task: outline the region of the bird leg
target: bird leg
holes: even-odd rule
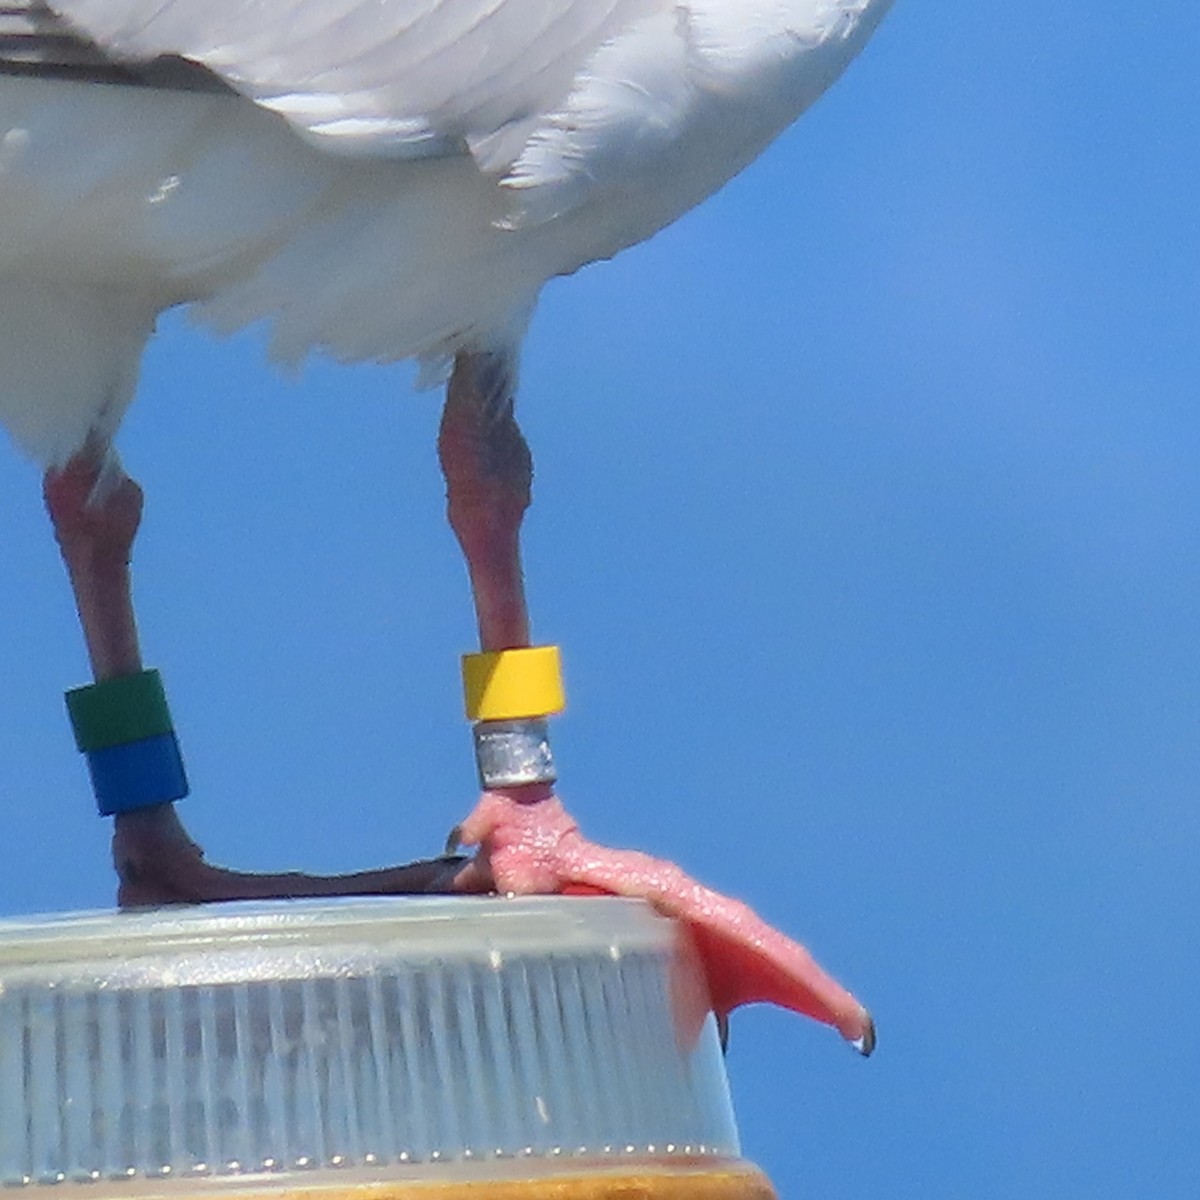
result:
[[[95,438],[61,468],[51,468],[44,477],[43,495],[71,582],[96,683],[141,671],[142,667],[131,591],[130,558],[142,511],[142,490],[124,472],[109,445]],[[118,900],[122,906],[255,898],[449,891],[462,871],[463,861],[446,858],[342,876],[318,876],[295,873],[264,875],[230,871],[205,863],[202,849],[188,836],[171,803],[119,813],[115,818],[113,850],[119,881]],[[466,876],[481,888],[478,867]]]
[[[585,839],[551,788],[543,783],[488,790],[457,831],[463,844],[479,846],[476,862],[480,880],[489,877],[498,891],[518,893],[599,892],[643,899],[690,926],[706,972],[713,1007],[722,1018],[735,1006],[755,1001],[770,1001],[833,1025],[865,1055],[874,1047],[874,1029],[867,1011],[844,989],[822,971],[803,947],[767,925],[744,905],[702,886],[673,864],[636,852],[611,850]],[[497,354],[463,354],[458,357],[448,389],[438,450],[447,484],[449,520],[466,556],[483,651],[497,651],[528,646],[529,630],[520,563],[519,528],[530,499],[531,457],[514,417],[514,371],[509,357]]]
[[[141,518],[144,497],[139,486],[125,475],[110,447],[91,441],[62,468],[46,471],[43,484],[44,499],[70,579],[94,677],[97,682],[138,672],[143,669],[131,597],[130,562],[132,546]]]
[[[821,970],[802,947],[768,926],[749,909],[698,884],[674,865],[634,852],[613,851],[586,840],[549,787],[534,785],[486,791],[460,829],[463,843],[480,847],[473,861],[445,858],[345,876],[263,875],[229,871],[208,864],[168,803],[121,813],[115,818],[114,851],[122,906],[237,899],[415,892],[508,891],[530,893],[597,891],[644,899],[690,926],[705,969],[714,1008],[722,1016],[741,1003],[769,1001],[830,1023],[865,1054],[874,1046],[874,1029],[866,1009]],[[519,551],[519,526],[530,499],[531,459],[513,415],[513,369],[506,355],[461,355],[455,363],[438,443],[447,483],[449,518],[467,559],[483,650],[494,651],[527,646],[529,634]],[[44,478],[44,497],[71,580],[96,682],[139,672],[141,661],[131,595],[129,563],[142,508],[142,491],[122,471],[108,444],[97,439]]]
[[[482,650],[491,651],[525,647],[530,641],[519,546],[520,525],[531,500],[532,457],[514,416],[514,383],[511,359],[503,354],[460,354],[448,386],[439,435],[439,456],[447,486],[447,510],[450,523],[463,551],[472,587]]]

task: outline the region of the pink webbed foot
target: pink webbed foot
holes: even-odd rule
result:
[[[762,1001],[782,1006],[833,1026],[865,1056],[875,1045],[874,1025],[867,1011],[853,996],[822,971],[805,948],[765,923],[747,906],[699,884],[676,865],[639,852],[611,850],[586,840],[557,797],[547,789],[528,788],[486,792],[459,831],[464,844],[480,846],[479,858],[501,893],[538,894],[593,890],[651,902],[660,912],[689,924],[704,966],[714,1009],[721,1018],[739,1005]]]

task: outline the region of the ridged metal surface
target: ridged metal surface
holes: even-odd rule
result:
[[[85,960],[5,963],[0,930],[0,1182],[10,1185],[365,1167],[417,1168],[505,1159],[736,1157],[736,1135],[713,1025],[696,1006],[695,962],[667,923],[656,919],[659,945],[649,944],[637,913],[626,938],[609,923],[592,946],[582,937],[558,949],[550,926],[546,951],[529,948],[537,927],[510,939],[502,928],[458,947],[442,901],[433,932],[417,930],[405,962],[403,920],[388,945],[365,945],[360,927],[341,943],[335,926],[299,945],[274,918],[260,946],[241,929],[233,950],[216,933],[205,953],[167,940],[156,967],[153,947],[142,944],[104,969],[104,954]],[[577,908],[606,901],[557,901]]]

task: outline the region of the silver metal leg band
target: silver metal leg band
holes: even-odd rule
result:
[[[476,757],[481,784],[485,789],[520,786],[535,783],[553,783],[557,777],[549,741],[547,721],[542,717],[516,720],[478,722],[473,726]]]

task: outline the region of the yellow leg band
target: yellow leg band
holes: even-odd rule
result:
[[[468,718],[471,722],[515,720],[545,716],[561,711],[565,706],[559,648],[554,645],[463,655],[462,662],[465,705]]]

